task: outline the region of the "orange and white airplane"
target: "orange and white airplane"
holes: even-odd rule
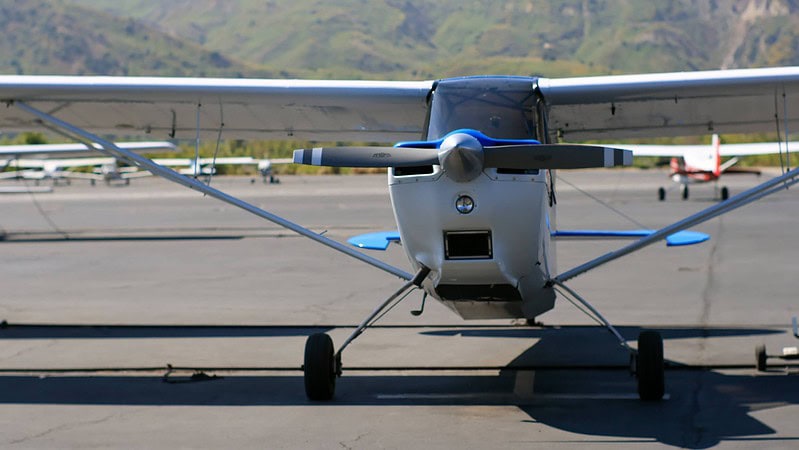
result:
[[[770,142],[721,145],[720,139],[717,134],[713,134],[711,145],[614,145],[615,148],[632,150],[634,156],[671,157],[669,177],[679,186],[682,199],[686,200],[689,196],[689,184],[696,184],[712,182],[717,182],[723,174],[752,174],[760,176],[761,172],[755,169],[734,168],[742,156],[780,154],[785,153],[790,166],[790,152],[799,151],[799,142]],[[721,200],[726,200],[729,196],[729,189],[725,186],[721,186],[719,194]],[[665,200],[667,190],[661,186],[658,190],[658,197],[661,202]],[[730,157],[727,161],[722,162],[723,157]]]

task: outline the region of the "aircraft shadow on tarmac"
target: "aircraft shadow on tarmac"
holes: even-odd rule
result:
[[[793,443],[799,436],[777,436],[775,430],[752,416],[752,412],[799,404],[797,376],[784,376],[785,370],[759,376],[726,374],[698,368],[676,370],[681,366],[673,361],[667,374],[667,400],[651,403],[637,401],[634,381],[623,367],[612,367],[628,357],[615,340],[601,329],[585,327],[567,327],[563,329],[473,328],[430,330],[424,333],[519,338],[539,337],[538,341],[498,373],[471,372],[465,373],[433,371],[399,375],[345,369],[345,376],[339,380],[336,397],[331,405],[443,405],[450,406],[515,405],[529,417],[519,425],[533,428],[542,425],[578,434],[592,436],[602,443],[654,442],[690,448],[706,448],[728,441]],[[0,404],[23,404],[195,405],[199,406],[316,405],[305,398],[301,372],[293,371],[269,376],[226,376],[203,382],[190,382],[188,377],[172,378],[179,383],[164,383],[158,376],[38,375],[0,375]],[[661,330],[666,340],[692,337],[753,336],[776,333],[767,329],[716,329],[680,328]],[[268,330],[250,327],[195,327],[177,334],[181,336],[252,335],[270,335]],[[320,330],[309,326],[271,332],[276,336],[299,335]],[[561,352],[573,362],[587,355],[595,355],[588,361],[598,366],[559,364]],[[142,330],[134,331],[114,328],[115,337],[142,335]],[[544,366],[528,367],[531,359],[546,360]],[[637,335],[636,327],[621,329],[625,336]],[[161,329],[156,335],[168,334]]]

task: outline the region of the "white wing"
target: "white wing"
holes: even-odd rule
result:
[[[642,145],[612,144],[613,147],[632,151],[634,156],[677,157],[682,157],[686,154],[691,153],[695,153],[699,154],[712,152],[711,144],[701,145]],[[758,155],[777,154],[781,152],[785,153],[786,151],[795,152],[799,151],[799,142],[778,143],[776,142],[766,142],[762,143],[730,144],[720,144],[720,155],[724,157]]]
[[[768,142],[764,143],[732,144],[720,144],[720,156],[738,156],[774,154],[799,151],[799,142],[784,142],[780,143],[774,142]]]
[[[0,76],[0,102],[24,101],[40,110],[53,112],[58,118],[93,132],[128,135],[136,132],[160,137],[194,138],[199,116],[200,129],[207,136],[215,137],[219,129],[228,138],[266,138],[392,142],[421,136],[425,122],[427,98],[434,85],[432,81],[410,82],[107,77],[21,76]],[[799,67],[548,79],[531,79],[531,89],[537,88],[549,112],[550,137],[570,140],[601,139],[775,131],[775,113],[783,126],[796,130],[799,125]],[[0,129],[40,129],[34,119],[18,107],[0,108]],[[792,115],[786,119],[782,117],[784,110]]]
[[[110,157],[102,157],[98,158],[81,158],[59,159],[28,159],[28,158],[12,160],[8,162],[8,167],[25,168],[43,168],[47,167],[60,168],[85,167],[92,166],[98,166],[115,163],[115,159]]]
[[[538,84],[549,110],[549,127],[552,138],[562,138],[568,141],[591,139],[618,139],[634,137],[643,137],[760,132],[776,132],[775,114],[779,117],[780,127],[799,130],[799,67],[710,71],[552,79],[539,79]],[[782,116],[786,110],[790,115],[787,119]]]
[[[223,79],[128,77],[11,76],[0,76],[0,101],[21,100],[43,111],[52,111],[61,119],[96,133],[109,133],[117,135],[144,134],[165,138],[194,138],[198,122],[205,136],[215,138],[221,127],[223,138],[259,138],[333,140],[394,142],[398,140],[419,138],[426,118],[426,100],[433,82],[396,82]],[[1,107],[0,112],[0,129],[42,129],[31,116],[13,107]]]
[[[0,156],[7,157],[40,157],[42,158],[54,155],[61,157],[72,156],[87,156],[93,154],[100,154],[99,150],[90,150],[85,145],[78,143],[70,143],[68,144],[47,144],[25,145],[4,145],[0,146]],[[122,148],[134,151],[138,153],[159,152],[174,151],[178,149],[174,144],[164,141],[146,141],[144,142],[120,142],[115,144]],[[93,144],[98,149],[99,145]]]

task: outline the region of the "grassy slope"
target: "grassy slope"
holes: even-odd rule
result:
[[[549,75],[706,69],[719,68],[727,54],[737,49],[733,66],[744,67],[799,63],[799,41],[796,37],[799,26],[799,0],[775,0],[768,2],[749,0],[707,2],[703,0],[644,2],[636,0],[512,0],[495,4],[478,0],[388,0],[382,3],[363,0],[240,0],[234,3],[215,0],[135,0],[121,3],[115,0],[67,0],[141,19],[173,34],[235,58],[284,70],[293,70],[303,76],[346,78],[429,78],[480,73],[545,74]],[[735,49],[737,35],[746,36]]]
[[[80,74],[198,76],[241,76],[245,74],[267,76],[271,73],[256,66],[238,62],[218,52],[210,51],[192,43],[171,37],[133,20],[116,18],[104,13],[60,1],[30,0],[0,0],[0,27],[3,31],[3,37],[0,41],[0,73],[11,74]]]

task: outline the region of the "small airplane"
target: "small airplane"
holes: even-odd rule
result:
[[[773,142],[738,144],[726,144],[722,146],[718,134],[712,134],[711,145],[613,145],[618,148],[631,150],[635,156],[671,157],[669,178],[679,185],[682,200],[687,200],[689,196],[689,184],[695,184],[713,182],[718,182],[722,175],[743,174],[761,175],[760,170],[738,168],[734,167],[742,156],[780,154],[785,153],[789,159],[790,152],[799,151],[799,142]],[[729,190],[727,186],[722,186],[719,192],[721,201],[729,199]],[[665,201],[667,189],[661,186],[658,190],[658,200]],[[726,161],[722,163],[722,157],[731,157]]]
[[[668,136],[771,131],[775,123],[799,126],[799,67],[774,68],[568,78],[488,76],[405,82],[361,81],[39,76],[0,76],[0,129],[38,129],[42,124],[82,142],[97,142],[107,154],[125,159],[144,170],[247,211],[406,281],[365,318],[336,350],[328,333],[311,334],[306,341],[303,367],[306,396],[321,402],[334,398],[336,379],[342,375],[344,350],[394,304],[416,289],[440,301],[463,318],[500,318],[533,320],[553,308],[557,296],[569,300],[611,332],[630,356],[640,399],[650,401],[662,400],[665,390],[663,339],[657,331],[642,331],[634,349],[598,310],[566,284],[570,279],[667,238],[674,245],[697,243],[708,238],[700,233],[679,234],[698,224],[799,183],[799,169],[794,169],[658,230],[560,230],[555,219],[558,202],[555,169],[624,166],[632,161],[631,151],[612,147],[562,144],[558,141],[607,140]],[[226,138],[285,138],[317,141],[397,143],[391,146],[325,147],[295,150],[294,162],[315,165],[388,168],[388,187],[398,229],[355,240],[363,247],[400,240],[413,274],[359,250],[299,225],[102,139],[98,133],[139,133],[174,137],[219,136],[224,129]],[[634,237],[631,243],[565,271],[557,270],[555,242],[564,237]]]
[[[61,144],[12,145],[0,146],[0,169],[15,168],[20,170],[0,172],[0,179],[25,179],[34,180],[37,185],[43,180],[51,180],[55,183],[64,179],[68,185],[71,179],[87,179],[93,185],[98,181],[105,181],[107,185],[114,181],[122,181],[128,185],[131,179],[150,175],[149,173],[138,171],[137,167],[119,167],[117,158],[86,156],[99,154],[99,146],[95,143],[90,147],[83,144]],[[116,144],[120,147],[140,153],[176,151],[177,147],[172,143],[164,141],[151,141],[149,142],[121,142]],[[92,173],[77,172],[68,169],[96,166]]]

